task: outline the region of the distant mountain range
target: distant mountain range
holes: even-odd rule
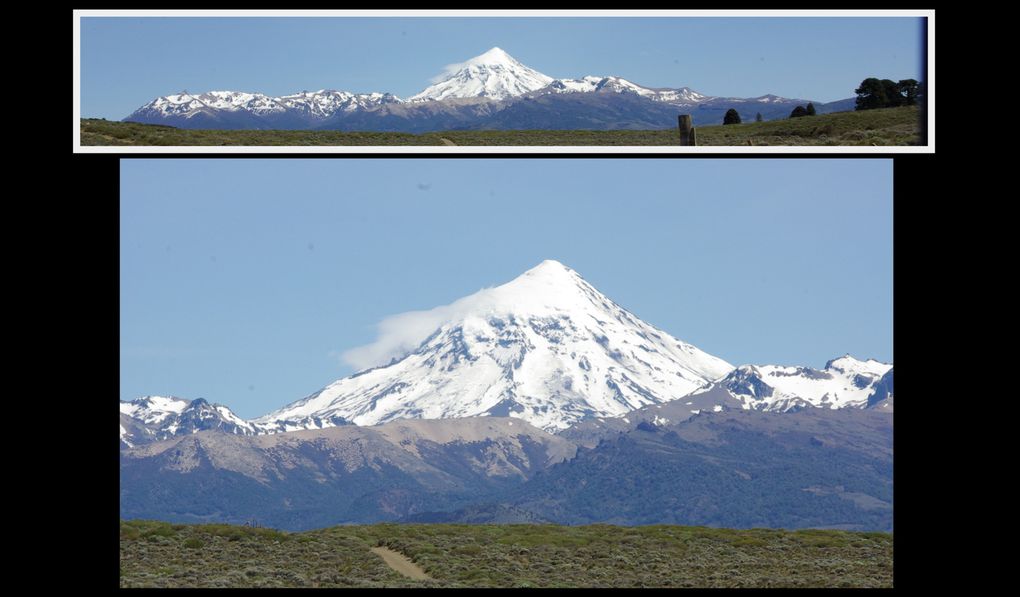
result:
[[[891,408],[893,365],[845,356],[829,361],[823,369],[766,365],[735,366],[644,322],[597,290],[570,267],[548,259],[506,284],[489,288],[432,311],[430,323],[415,341],[383,363],[333,382],[321,390],[256,419],[243,420],[225,406],[200,400],[153,396],[121,403],[121,438],[126,448],[210,429],[246,436],[348,425],[373,425],[403,419],[444,419],[483,416],[513,416],[552,433],[578,427],[622,424],[623,418],[646,418],[643,413],[673,422],[701,412],[738,409],[784,412],[806,408]]]
[[[223,404],[153,395],[121,403],[121,514],[126,518],[240,522],[253,517],[279,528],[304,529],[343,523],[386,521],[614,523],[619,524],[669,523],[725,526],[822,527],[889,530],[892,525],[893,366],[843,355],[819,369],[769,365],[732,365],[638,319],[563,264],[548,259],[511,281],[430,311],[418,338],[394,353],[373,355],[384,362],[337,381],[321,390],[259,418],[244,421]]]
[[[124,121],[166,125],[194,129],[278,129],[407,132],[413,133],[463,129],[481,130],[544,129],[662,129],[676,126],[678,113],[692,114],[695,125],[720,124],[727,109],[736,109],[745,122],[752,121],[759,112],[765,120],[788,117],[794,107],[807,104],[810,100],[785,98],[769,94],[750,99],[703,95],[688,88],[648,88],[616,76],[588,76],[578,79],[554,79],[520,63],[500,48],[495,48],[449,69],[436,83],[406,100],[387,93],[356,93],[327,89],[276,97],[253,92],[214,91],[198,94],[184,92],[158,97],[133,112]],[[854,97],[827,103],[813,101],[818,113],[853,110]]]
[[[346,426],[251,437],[206,430],[121,452],[120,509],[122,518],[151,518],[180,522],[242,522],[253,518],[270,527],[298,530],[350,523],[393,521],[487,523],[526,522],[702,525],[736,527],[821,527],[854,530],[892,530],[892,415],[871,409],[812,409],[788,413],[745,411],[704,412],[678,423],[642,423],[587,448],[513,418],[499,417],[396,421],[373,427]]]

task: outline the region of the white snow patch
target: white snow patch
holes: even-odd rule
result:
[[[171,416],[182,412],[189,405],[190,401],[174,397],[160,396],[146,396],[129,402],[120,402],[120,412],[127,415],[143,421],[147,424],[159,424]]]

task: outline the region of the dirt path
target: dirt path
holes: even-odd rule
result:
[[[446,138],[440,138],[440,139],[444,145],[449,146],[456,146],[456,144],[450,140]]]
[[[397,552],[385,547],[371,547],[372,552],[380,556],[388,566],[399,573],[416,580],[429,580],[432,578],[425,573],[422,569],[401,553]]]

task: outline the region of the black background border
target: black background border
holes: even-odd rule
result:
[[[60,401],[80,407],[75,410],[84,419],[77,427],[88,431],[68,439],[77,447],[70,458],[61,444],[53,448],[70,464],[56,468],[68,471],[68,477],[56,482],[56,499],[73,499],[86,527],[76,531],[92,538],[80,552],[50,561],[74,561],[79,587],[116,588],[119,582],[119,442],[113,432],[113,413],[93,407],[101,393],[113,408],[109,395],[119,396],[119,285],[120,159],[392,159],[396,160],[447,159],[638,159],[642,160],[763,159],[797,160],[830,159],[892,159],[894,164],[893,236],[894,282],[893,310],[894,362],[899,372],[900,399],[894,439],[895,534],[894,591],[925,585],[924,540],[926,486],[933,414],[917,398],[919,381],[912,344],[929,314],[916,307],[931,303],[930,293],[936,292],[937,238],[932,218],[942,212],[929,199],[937,196],[935,154],[733,154],[703,153],[694,155],[541,153],[513,154],[251,154],[240,152],[231,154],[74,154],[70,175],[81,190],[58,200],[59,220],[67,227],[54,235],[57,260],[48,265],[59,272],[65,318],[71,318],[77,337],[76,346],[86,354],[71,367],[86,389],[87,404],[82,403],[80,394],[59,396]],[[653,9],[705,8],[821,8],[798,2],[764,3],[728,2],[722,7],[717,3],[698,2],[679,6],[646,6]],[[229,3],[162,2],[145,8],[273,8],[248,2],[230,7]],[[864,2],[844,8],[934,8],[933,4]],[[73,8],[132,8],[129,2],[105,2],[100,5]],[[286,8],[339,8],[302,2]],[[78,488],[78,493],[68,496],[68,487]]]

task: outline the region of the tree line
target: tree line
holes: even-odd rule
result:
[[[920,84],[914,79],[901,80],[897,82],[888,79],[866,78],[855,91],[857,95],[855,102],[855,110],[861,110],[916,105],[918,97],[922,93]]]
[[[816,107],[810,102],[805,106],[796,106],[791,113],[790,118],[806,116],[812,116],[816,115]],[[736,109],[731,108],[724,114],[723,125],[736,124],[741,124],[742,120]],[[763,118],[760,112],[757,112],[755,122],[762,122]]]
[[[866,78],[856,90],[855,110],[861,110],[916,105],[919,97],[923,92],[922,87],[915,79],[907,79],[896,82],[888,79]],[[806,106],[796,106],[790,114],[790,118],[816,115],[816,108],[810,101]],[[741,124],[741,118],[736,109],[731,108],[724,114],[723,125]],[[756,122],[762,122],[762,116],[760,112],[756,115]]]

